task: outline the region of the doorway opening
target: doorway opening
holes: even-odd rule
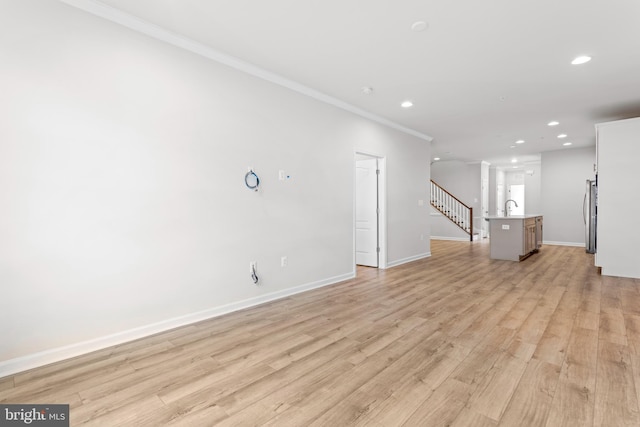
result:
[[[509,216],[514,215],[524,215],[525,209],[525,188],[524,184],[513,184],[509,186],[509,199],[514,200],[516,204],[509,204],[507,208]]]
[[[378,268],[386,268],[386,187],[385,158],[368,153],[356,152],[355,156],[354,233],[354,265]]]

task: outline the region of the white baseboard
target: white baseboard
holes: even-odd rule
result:
[[[414,256],[405,258],[398,260],[392,261],[387,263],[387,268],[389,268],[401,265],[407,263],[422,259],[427,258],[431,256],[431,252],[426,252],[428,253],[421,254]]]
[[[555,245],[562,246],[581,247],[585,247],[585,243],[583,242],[568,242],[548,241],[543,241],[544,246],[545,245]]]
[[[51,349],[0,362],[0,378],[35,368],[92,352],[159,333],[179,327],[184,326],[275,300],[280,299],[296,294],[351,279],[355,277],[355,271],[346,274],[333,277],[240,301],[185,315],[101,337],[61,347]]]
[[[468,237],[459,237],[439,236],[430,236],[431,240],[442,240],[457,241],[461,241],[470,242],[470,238]]]

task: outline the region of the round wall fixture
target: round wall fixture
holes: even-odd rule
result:
[[[257,175],[251,168],[246,174],[245,177],[245,183],[247,187],[247,188],[251,189],[255,191],[258,191],[258,187],[260,183],[259,177]]]

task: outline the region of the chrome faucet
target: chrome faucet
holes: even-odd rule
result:
[[[509,202],[513,202],[515,205],[515,207],[519,207],[518,206],[516,201],[512,199],[508,199],[505,203],[505,208],[504,210],[505,214],[505,218],[506,216],[507,218],[509,210],[508,212],[507,208],[508,210],[508,204]]]

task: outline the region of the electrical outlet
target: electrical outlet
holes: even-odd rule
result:
[[[508,230],[510,229],[510,225],[506,224],[502,224],[502,230]]]
[[[288,259],[287,256],[282,256],[281,259],[281,267],[287,267],[288,263]]]
[[[286,175],[284,170],[279,170],[279,179],[280,181],[284,181]]]

